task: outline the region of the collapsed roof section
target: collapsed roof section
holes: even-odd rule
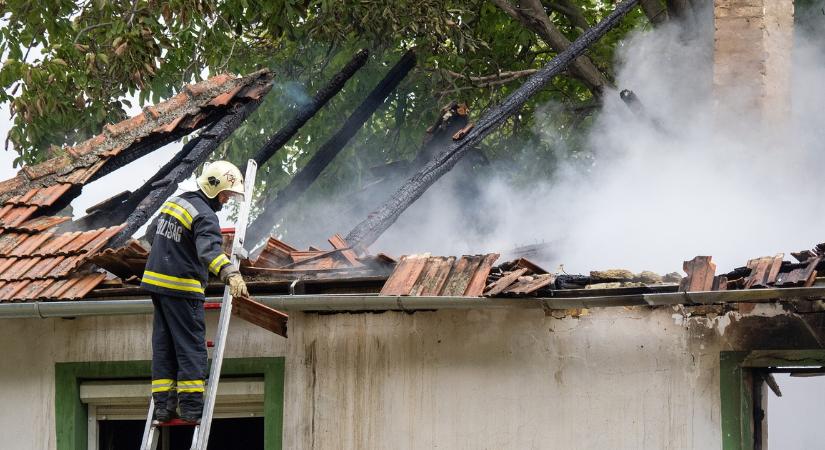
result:
[[[237,105],[262,98],[271,88],[271,74],[265,70],[243,77],[219,75],[199,83],[188,85],[177,95],[159,104],[145,108],[140,114],[115,124],[106,124],[102,133],[77,145],[60,149],[55,157],[37,165],[23,167],[15,177],[0,183],[0,301],[66,300],[82,298],[108,277],[104,272],[94,271],[91,261],[124,226],[120,225],[102,227],[89,231],[67,231],[62,228],[71,221],[71,217],[56,214],[80,194],[83,185],[112,171],[158,148],[217,120]]]

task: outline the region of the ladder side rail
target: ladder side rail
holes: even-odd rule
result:
[[[232,310],[232,299],[227,285],[224,290],[218,328],[216,332],[215,344],[211,368],[204,400],[204,408],[201,423],[194,430],[191,450],[206,450],[210,431],[226,341]],[[238,221],[235,231],[230,258],[231,263],[238,267],[239,258],[238,252],[243,246],[252,200],[252,196],[257,168],[257,163],[250,159],[248,163],[245,176],[244,199],[239,212]]]
[[[143,437],[140,442],[140,450],[150,450],[151,447],[149,445],[153,435],[155,434],[154,425],[151,424],[155,414],[155,400],[153,396],[149,396],[149,413],[146,417],[146,425],[143,426]]]

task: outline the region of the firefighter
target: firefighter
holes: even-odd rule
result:
[[[239,272],[222,250],[222,238],[216,213],[231,198],[244,196],[243,178],[238,168],[227,161],[216,161],[205,167],[200,177],[196,180],[199,190],[184,193],[165,202],[158,216],[146,232],[152,247],[140,286],[151,293],[154,310],[152,345],[152,395],[155,402],[155,420],[166,422],[176,417],[176,409],[179,403],[181,419],[196,423],[201,419],[207,363],[204,314],[204,291],[210,272],[228,285],[232,296],[248,296],[246,285]]]

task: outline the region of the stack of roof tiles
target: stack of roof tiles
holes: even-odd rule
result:
[[[202,82],[186,86],[181,93],[159,104],[145,108],[140,114],[115,124],[106,125],[102,133],[77,145],[60,149],[57,156],[37,165],[23,167],[14,178],[0,182],[0,301],[61,300],[81,298],[106,278],[104,274],[81,270],[107,243],[123,227],[117,226],[82,232],[57,232],[54,227],[68,221],[70,217],[53,215],[80,193],[82,186],[101,173],[101,169],[114,158],[128,153],[135,148],[148,145],[155,148],[203,126],[210,114],[227,109],[237,102],[261,98],[269,89],[270,83],[259,84],[254,81],[270,77],[268,71],[260,71],[245,77],[219,75]]]

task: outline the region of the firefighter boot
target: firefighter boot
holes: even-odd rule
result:
[[[199,422],[201,418],[203,409],[203,392],[191,392],[189,393],[180,393],[179,403],[180,407],[180,416],[182,420],[195,423]]]
[[[162,422],[169,422],[177,416],[176,412],[177,400],[175,393],[171,390],[166,392],[161,392],[153,393],[153,398],[155,403],[154,416],[155,420]]]

